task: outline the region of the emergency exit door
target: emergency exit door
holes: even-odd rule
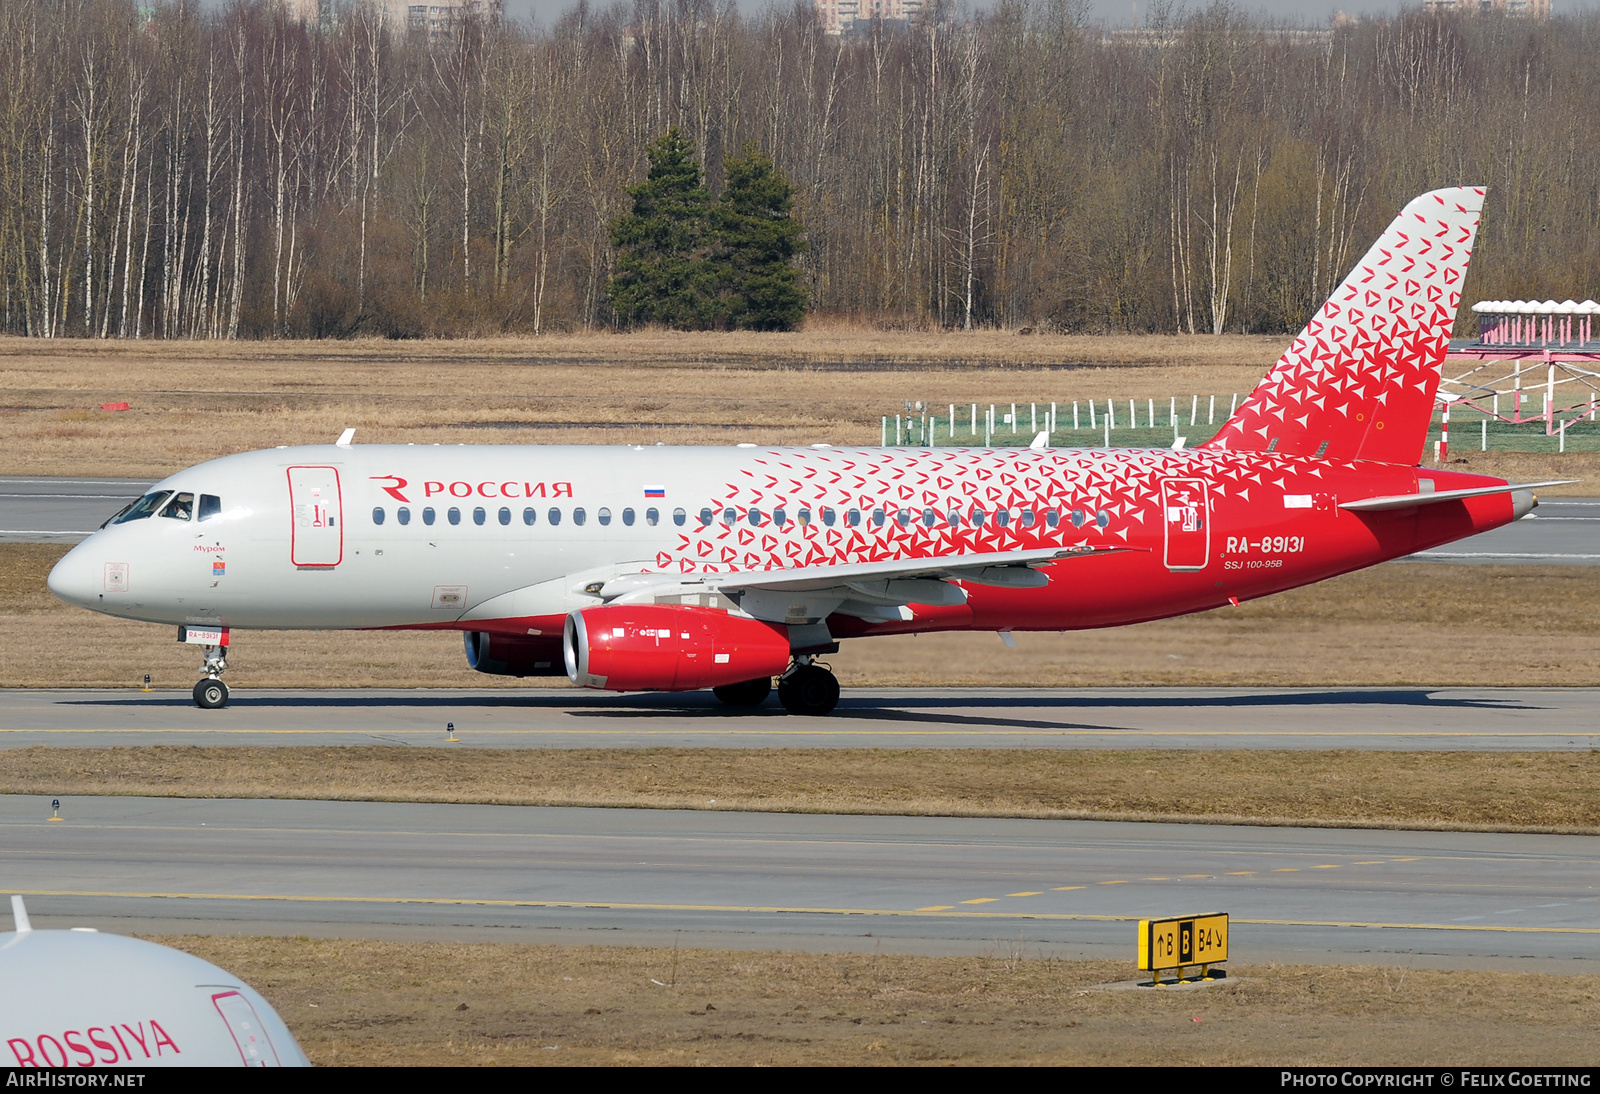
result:
[[[335,567],[342,561],[343,513],[338,471],[334,468],[323,466],[299,466],[288,468],[291,516],[291,559],[296,567]]]
[[[1209,561],[1209,515],[1207,483],[1198,479],[1169,479],[1162,482],[1162,500],[1164,516],[1164,562],[1172,571],[1195,571],[1203,569]]]

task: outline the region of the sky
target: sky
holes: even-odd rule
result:
[[[1234,0],[1234,6],[1246,11],[1258,12],[1272,19],[1300,25],[1323,26],[1335,12],[1344,11],[1352,14],[1393,15],[1401,8],[1400,0],[1254,0]],[[1148,10],[1151,0],[1090,0],[1090,20],[1113,26],[1132,26],[1135,6],[1142,13]],[[534,17],[547,26],[573,5],[572,0],[504,0],[507,15],[520,19]],[[1553,7],[1557,13],[1570,13],[1582,10],[1593,10],[1600,5],[1600,0],[1554,0]],[[741,0],[741,7],[748,11],[758,10],[767,0]],[[590,0],[594,6],[604,6],[606,0]],[[1413,0],[1406,6],[1420,6],[1420,0]]]

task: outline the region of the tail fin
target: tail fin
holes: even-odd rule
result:
[[[1411,201],[1334,293],[1214,439],[1203,446],[1415,465],[1420,459],[1484,199],[1482,187],[1457,187],[1428,192]]]

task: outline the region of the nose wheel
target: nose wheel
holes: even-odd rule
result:
[[[229,699],[229,688],[221,681],[220,676],[227,666],[227,646],[204,646],[204,659],[201,670],[206,676],[195,685],[192,696],[196,706],[202,709],[219,709],[225,706]]]
[[[228,703],[229,689],[220,679],[209,678],[200,680],[195,686],[193,696],[195,704],[202,709],[220,709]]]

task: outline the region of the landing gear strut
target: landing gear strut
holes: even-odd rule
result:
[[[228,703],[229,690],[219,677],[226,668],[226,646],[204,646],[204,660],[201,671],[206,675],[194,686],[193,697],[195,705],[203,709],[220,709]]]
[[[809,655],[799,655],[793,666],[778,681],[779,700],[790,714],[821,716],[830,713],[836,706],[840,696],[840,688],[836,677],[825,667],[815,664]]]
[[[737,707],[752,707],[760,705],[771,694],[772,686],[771,677],[763,677],[739,683],[712,688],[714,695],[726,705]]]

